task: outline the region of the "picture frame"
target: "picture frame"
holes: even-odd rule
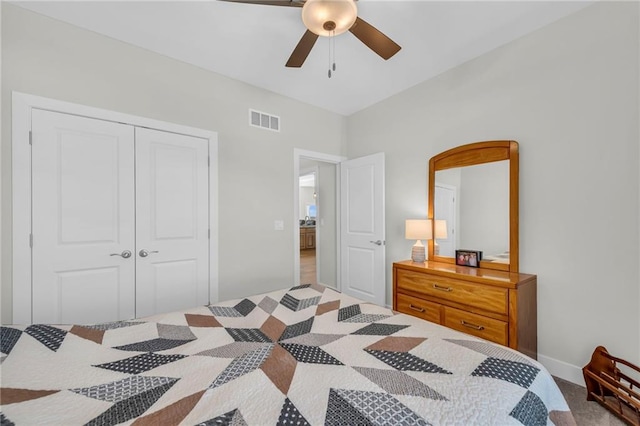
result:
[[[455,250],[455,261],[456,265],[474,267],[479,267],[482,259],[482,251],[472,250]]]

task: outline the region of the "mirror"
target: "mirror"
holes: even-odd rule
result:
[[[481,248],[485,259],[506,262],[509,249],[509,178],[508,161],[501,161],[437,171],[435,174],[434,217],[436,221],[443,221],[445,225],[435,222],[439,226],[446,226],[446,230],[436,233],[436,240],[434,244],[434,254],[454,258],[456,249]]]
[[[429,163],[429,218],[435,218],[433,233],[435,239],[429,241],[429,259],[442,262],[455,263],[455,250],[481,251],[483,255],[479,265],[484,268],[518,272],[518,144],[514,141],[488,141],[474,143],[454,148],[433,157]]]

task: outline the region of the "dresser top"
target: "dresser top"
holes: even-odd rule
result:
[[[453,263],[447,263],[430,261],[422,262],[414,262],[410,260],[406,260],[393,263],[394,267],[442,276],[467,280],[513,288],[517,287],[526,282],[537,279],[536,275],[520,273],[514,273],[483,268],[477,268],[465,266],[460,266]]]

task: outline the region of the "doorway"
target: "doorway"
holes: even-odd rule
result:
[[[318,268],[316,252],[317,247],[316,240],[316,234],[319,204],[318,195],[318,165],[313,160],[302,159],[299,180],[299,203],[300,207],[299,212],[300,240],[299,251],[300,249],[300,283],[305,284],[317,284],[320,280],[318,276],[321,268]]]
[[[336,203],[337,192],[336,171],[337,166],[335,164],[304,158],[300,160],[299,187],[299,210],[298,217],[300,241],[299,247],[300,261],[300,284],[314,284],[318,283],[330,287],[337,288],[337,259],[335,255],[337,242],[336,238],[338,229]]]
[[[346,158],[343,157],[295,149],[294,154],[294,219],[295,223],[294,238],[294,274],[295,284],[309,284],[316,283],[339,289],[339,243],[339,214],[337,186],[339,173],[337,165]]]
[[[380,305],[384,305],[386,292],[385,288],[384,185],[384,153],[378,153],[349,160],[343,157],[309,151],[294,149],[293,203],[294,213],[294,284],[300,285],[300,205],[299,182],[301,161],[306,159],[318,162],[320,198],[317,221],[316,237],[316,262],[320,267],[318,283],[328,285],[353,296]],[[335,233],[326,232],[335,238],[332,243],[326,244],[325,234],[322,230],[327,224],[322,212],[327,212],[326,201],[335,201]],[[335,196],[323,196],[322,186],[325,180],[322,173],[322,164],[334,166],[325,176],[332,176],[336,179],[332,185],[335,190]],[[335,259],[335,268],[331,274],[323,275],[325,261],[330,262]],[[325,281],[335,277],[335,285]]]

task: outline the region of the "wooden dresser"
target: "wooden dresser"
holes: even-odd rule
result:
[[[460,266],[450,263],[432,262],[416,263],[409,260],[393,263],[393,310],[411,315],[500,344],[513,348],[537,360],[537,304],[536,295],[537,277],[534,275]]]

